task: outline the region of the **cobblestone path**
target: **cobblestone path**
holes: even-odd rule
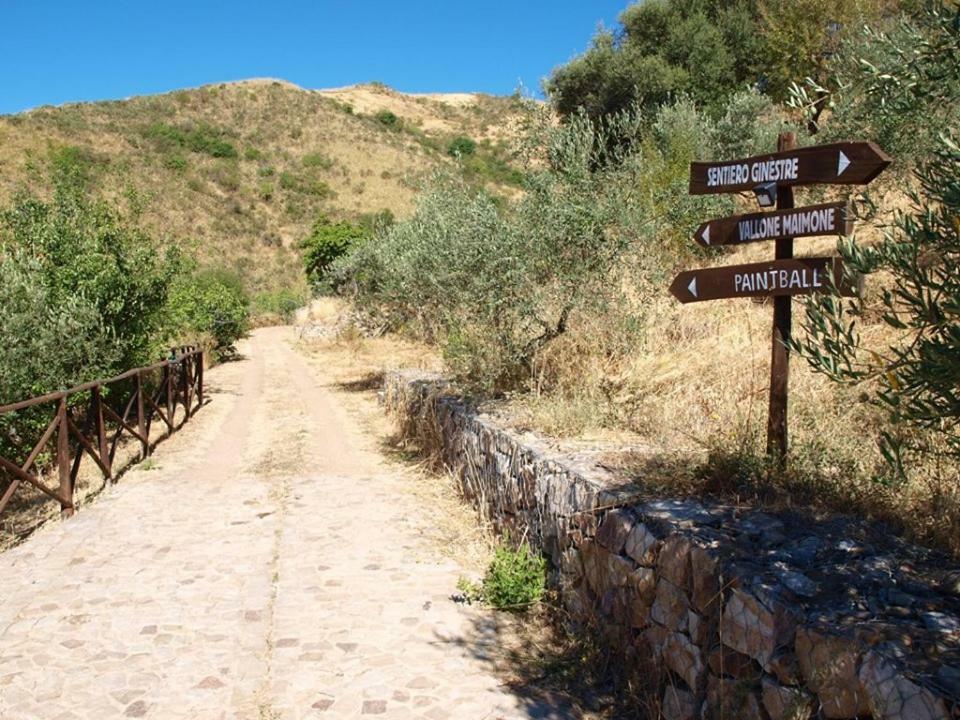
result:
[[[208,373],[213,399],[183,431],[159,447],[149,469],[140,466],[69,521],[50,525],[0,557],[0,719],[17,720],[132,717],[210,719],[350,718],[354,717],[490,719],[553,716],[525,705],[497,682],[482,659],[487,649],[475,639],[476,613],[448,600],[460,571],[455,563],[440,560],[422,536],[425,520],[403,485],[290,345],[288,329],[258,330],[242,349],[246,358]]]

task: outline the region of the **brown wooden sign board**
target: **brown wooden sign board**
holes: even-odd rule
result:
[[[696,195],[748,191],[764,183],[775,183],[780,186],[797,186],[815,184],[867,184],[883,171],[893,160],[873,142],[842,142],[790,150],[743,159],[720,162],[695,162],[691,164],[689,192]]]
[[[830,235],[849,235],[854,227],[848,203],[834,202],[795,209],[753,213],[729,217],[701,223],[693,238],[702,246],[732,245],[793,237],[806,237]]]
[[[831,277],[844,296],[856,296],[859,291],[859,286],[845,282],[842,260],[838,258],[817,257],[774,261],[680,272],[669,287],[670,292],[682,303],[690,303],[728,298],[806,295],[827,290]]]

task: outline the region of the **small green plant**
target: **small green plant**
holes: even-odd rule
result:
[[[322,153],[316,152],[305,155],[302,160],[303,166],[309,168],[319,168],[324,170],[328,170],[334,165],[334,161]]]
[[[388,110],[382,110],[375,114],[375,119],[386,127],[393,129],[400,127],[400,118],[392,112]]]
[[[525,541],[514,549],[506,541],[497,549],[483,581],[483,596],[486,602],[496,608],[506,610],[523,610],[538,602],[543,595],[546,579],[546,560],[534,553]]]
[[[258,175],[261,177],[269,177],[274,175],[275,171],[273,167],[269,166],[263,166],[258,169]]]
[[[259,149],[252,147],[247,147],[244,152],[244,159],[250,161],[254,161],[262,159],[262,153]]]
[[[187,167],[188,163],[186,158],[181,154],[177,153],[164,158],[163,162],[163,166],[167,169],[177,172],[183,172]]]
[[[473,155],[477,149],[477,145],[475,141],[465,136],[459,136],[450,142],[447,151],[448,155],[455,157],[464,157]]]

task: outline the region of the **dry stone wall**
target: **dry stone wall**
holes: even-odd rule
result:
[[[447,393],[442,378],[402,370],[386,376],[383,400],[411,434],[432,447],[457,474],[464,493],[497,527],[528,539],[552,560],[552,580],[572,616],[587,630],[598,632],[623,658],[625,667],[644,675],[654,685],[665,720],[693,720],[699,718],[945,720],[960,718],[960,573],[941,555],[907,544],[882,529],[845,517],[816,518],[794,513],[771,513],[717,502],[662,498],[639,499],[638,486],[623,488],[594,463],[552,456],[546,444],[531,436],[517,437]]]

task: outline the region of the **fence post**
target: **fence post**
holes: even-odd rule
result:
[[[147,426],[144,410],[144,391],[142,378],[142,374],[139,370],[135,376],[135,391],[137,400],[138,431],[141,436],[141,460],[146,459],[149,454],[149,442]]]
[[[167,419],[170,424],[170,432],[173,433],[173,403],[171,395],[171,387],[172,381],[171,364],[166,364],[163,369],[163,380],[165,400],[165,405],[167,413]]]
[[[203,403],[204,387],[204,353],[201,349],[197,356],[198,360],[197,367],[197,392],[199,404],[201,407]]]
[[[56,453],[60,487],[61,507],[61,517],[66,518],[72,516],[74,512],[73,503],[73,486],[70,469],[69,436],[69,430],[67,412],[67,398],[63,397],[60,401],[58,407],[58,432]]]
[[[180,367],[180,382],[182,394],[182,399],[185,411],[185,423],[191,416],[190,391],[190,363],[191,357],[183,354]]]
[[[98,438],[98,450],[100,459],[107,471],[107,479],[112,481],[112,467],[109,447],[104,419],[102,395],[100,386],[97,386],[92,389],[92,411],[97,428]]]

